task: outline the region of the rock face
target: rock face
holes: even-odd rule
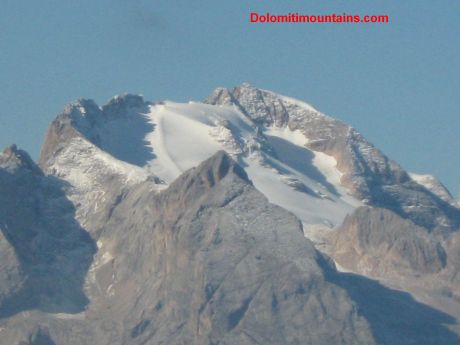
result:
[[[101,245],[99,257],[106,259],[92,268],[94,280],[88,282],[87,291],[92,301],[86,311],[87,323],[70,320],[56,324],[48,315],[40,319],[47,329],[50,338],[57,344],[79,343],[84,344],[159,344],[164,343],[187,344],[327,344],[334,343],[357,344],[373,344],[374,339],[367,321],[358,314],[356,307],[344,289],[326,280],[323,266],[333,269],[303,236],[299,221],[291,214],[267,202],[266,198],[254,189],[242,168],[222,151],[197,168],[184,174],[165,191],[158,193],[151,182],[140,183],[125,194],[115,207],[99,238]],[[16,317],[10,324],[26,329],[20,318]],[[93,328],[84,339],[80,333],[86,328]],[[7,329],[5,338],[10,342]]]
[[[425,229],[416,225],[409,220],[402,218],[390,210],[366,207],[361,207],[345,219],[344,223],[331,235],[332,241],[331,255],[343,266],[365,275],[385,277],[398,276],[407,277],[407,275],[420,276],[440,272],[446,265],[446,254],[440,243],[434,240]]]
[[[112,204],[123,190],[139,182],[147,180],[159,181],[153,174],[148,174],[136,165],[137,160],[142,160],[152,152],[144,146],[143,139],[146,130],[150,128],[141,114],[146,109],[147,105],[140,96],[130,95],[116,96],[105,106],[99,107],[91,100],[79,100],[69,105],[51,124],[46,134],[39,161],[40,166],[46,174],[54,176],[67,182],[65,193],[76,207],[76,220],[97,239],[99,230],[106,221],[111,209]],[[131,141],[125,136],[137,136]],[[129,157],[139,157],[131,163]],[[125,141],[132,144],[125,146]]]
[[[389,282],[401,290],[409,291],[425,303],[433,305],[443,310],[447,310],[458,319],[460,315],[460,263],[460,232],[453,232],[445,236],[435,236],[425,228],[416,225],[409,219],[405,219],[388,209],[365,207],[360,207],[345,219],[343,223],[337,230],[326,235],[324,251],[329,254],[342,269]],[[454,338],[446,342],[455,344],[459,343],[458,337]],[[427,342],[420,339],[420,344]]]
[[[456,296],[456,300],[460,300],[460,232],[456,232],[447,238],[444,246],[447,253],[447,265],[445,271],[443,274],[443,279],[450,283],[450,288],[454,291],[453,295]]]
[[[160,194],[153,193],[148,183],[142,184],[126,195],[114,211],[101,239],[116,254],[113,265],[114,283],[114,295],[110,304],[125,317],[126,331],[121,334],[126,343],[229,344],[273,344],[286,343],[325,344],[345,342],[366,343],[373,341],[365,320],[361,319],[344,291],[326,281],[318,262],[320,255],[303,237],[300,225],[296,218],[279,208],[269,204],[265,198],[251,186],[243,169],[224,153],[220,152],[194,170],[187,172]],[[123,299],[123,304],[119,305],[121,294],[132,289],[139,292]],[[145,281],[140,287],[132,286],[136,281]],[[131,308],[124,310],[127,303],[132,303]],[[115,228],[123,233],[113,234]],[[134,205],[145,205],[140,210]],[[120,238],[114,244],[111,238]]]
[[[233,107],[244,114],[258,125],[263,133],[267,127],[279,127],[301,132],[307,140],[306,148],[333,156],[342,175],[340,179],[341,184],[347,187],[352,195],[361,200],[366,207],[357,208],[346,217],[342,225],[330,234],[314,232],[314,238],[342,268],[375,278],[396,281],[403,284],[424,285],[433,289],[450,291],[446,294],[453,297],[452,303],[459,301],[458,283],[452,283],[458,276],[459,269],[456,263],[460,251],[457,244],[460,227],[460,209],[444,186],[432,176],[426,175],[409,174],[396,163],[389,159],[349,125],[327,116],[305,103],[268,91],[255,88],[247,84],[231,89],[217,88],[206,101],[210,104]]]

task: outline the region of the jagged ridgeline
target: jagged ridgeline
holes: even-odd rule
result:
[[[460,231],[460,209],[446,188],[432,176],[409,173],[377,149],[352,127],[325,115],[303,102],[245,84],[233,89],[217,88],[205,102],[148,102],[136,95],[117,96],[101,107],[91,100],[79,100],[67,106],[48,127],[38,164],[14,145],[0,153],[0,344],[102,344],[207,344],[211,345],[300,344],[460,344]]]

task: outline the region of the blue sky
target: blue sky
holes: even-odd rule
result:
[[[36,159],[47,126],[69,101],[82,97],[94,99],[101,104],[114,95],[125,92],[141,93],[149,100],[167,99],[180,101],[204,99],[216,86],[232,87],[246,80],[254,85],[305,100],[324,112],[352,124],[385,153],[411,171],[436,174],[457,196],[460,190],[460,104],[459,100],[460,80],[460,0],[398,0],[263,0],[157,0],[49,0],[39,1],[3,0],[0,17],[0,147],[16,142]],[[249,24],[250,11],[279,13],[298,12],[313,14],[345,13],[354,14],[389,14],[390,24]]]

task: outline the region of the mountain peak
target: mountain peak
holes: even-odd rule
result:
[[[297,112],[301,118],[320,117],[328,120],[332,120],[307,103],[266,90],[258,88],[246,82],[231,89],[219,88],[215,89],[205,102],[214,105],[221,105],[236,106],[240,111],[259,125],[274,125],[277,127],[285,127],[289,122],[289,112]]]
[[[41,171],[35,163],[30,157],[26,151],[19,149],[14,143],[3,150],[0,154],[0,168],[12,172],[14,172],[20,169],[25,169],[30,171],[36,174],[42,175]]]
[[[246,182],[250,182],[248,176],[244,170],[236,161],[231,158],[227,152],[220,150],[208,159],[202,163],[197,167],[195,171],[200,175],[204,177],[210,185],[212,187],[216,183],[224,179],[227,175],[233,174],[237,176]]]
[[[188,202],[195,203],[198,199],[212,197],[205,203],[208,205],[213,205],[217,207],[224,205],[242,193],[248,187],[253,185],[243,168],[224,151],[219,151],[196,167],[190,169],[177,178],[169,187],[164,195],[170,198],[181,200],[181,205]]]
[[[145,108],[147,104],[141,95],[139,95],[126,93],[121,95],[117,95],[110,99],[106,104],[101,107],[92,99],[79,99],[66,106],[62,115],[62,116],[70,118],[73,123],[80,129],[93,126],[100,120],[119,117],[125,115],[130,112],[131,109]]]
[[[41,166],[45,166],[48,160],[53,160],[54,155],[59,152],[68,145],[70,141],[76,138],[83,138],[91,143],[108,151],[113,155],[112,147],[121,148],[128,155],[132,147],[126,147],[121,140],[122,136],[132,134],[137,137],[133,139],[137,143],[136,147],[143,146],[143,138],[149,126],[142,114],[148,113],[149,109],[149,103],[144,101],[142,95],[126,94],[118,95],[109,100],[107,104],[99,106],[91,99],[79,99],[66,106],[64,110],[52,123],[49,127],[43,144],[39,161]],[[107,133],[111,130],[115,131],[117,135],[112,135],[115,133]],[[128,119],[129,125],[123,122]]]
[[[88,127],[92,126],[97,122],[100,117],[102,113],[101,109],[94,100],[81,98],[66,105],[63,112],[60,114],[56,120],[62,125],[59,126],[61,129],[63,124],[68,124],[72,123],[77,127]]]
[[[18,149],[16,144],[12,144],[5,148],[3,152],[1,153],[6,154],[13,155],[18,153]]]
[[[106,114],[119,114],[128,111],[129,109],[142,108],[147,105],[142,95],[131,94],[129,93],[125,93],[121,95],[117,95],[111,99],[109,101],[106,105],[102,106],[102,111]]]
[[[411,179],[420,185],[424,187],[432,193],[434,194],[444,201],[455,206],[457,202],[446,187],[434,176],[429,174],[423,174],[409,173]]]
[[[261,90],[259,89],[253,85],[248,82],[244,82],[239,85],[240,86],[235,87],[235,89],[248,89]]]
[[[66,107],[64,111],[64,113],[68,113],[69,114],[76,110],[80,111],[82,115],[84,115],[89,111],[91,111],[96,112],[101,110],[94,100],[91,99],[81,98],[72,102],[68,105]]]

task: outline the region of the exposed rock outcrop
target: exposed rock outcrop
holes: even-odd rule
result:
[[[384,209],[367,207],[360,207],[352,215],[348,216],[340,227],[331,234],[331,247],[329,251],[336,261],[342,266],[353,271],[369,276],[389,278],[394,277],[421,276],[440,272],[446,265],[446,254],[440,243],[433,239],[425,229],[415,225],[412,221],[402,218],[392,211]]]

